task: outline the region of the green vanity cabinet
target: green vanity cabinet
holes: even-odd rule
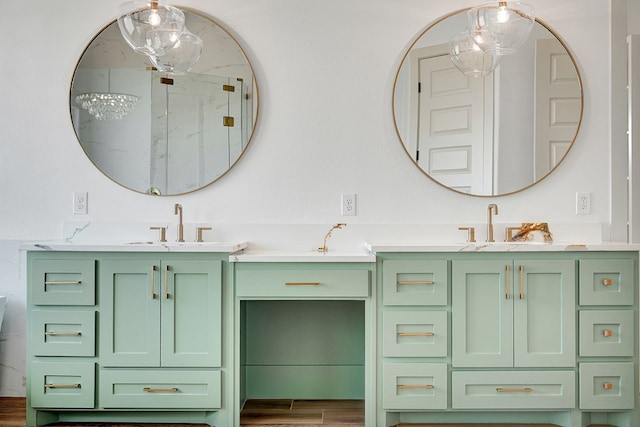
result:
[[[27,253],[28,271],[28,361],[27,426],[42,425],[58,421],[79,422],[113,421],[142,422],[208,423],[219,426],[230,425],[223,403],[224,382],[223,347],[223,283],[226,279],[228,253],[85,252],[31,251]]]
[[[456,367],[575,367],[575,323],[575,260],[554,260],[501,259],[497,260],[454,260],[452,267],[452,310],[454,314],[452,322],[452,366]]]
[[[101,311],[100,334],[103,338],[100,342],[101,367],[221,367],[221,261],[204,262],[188,260],[103,260],[100,265],[100,291]]]
[[[490,249],[465,252],[381,252],[372,247],[377,257],[378,321],[377,426],[417,423],[439,425],[484,423],[492,425],[519,423],[580,427],[602,425],[621,427],[637,427],[640,423],[638,404],[638,251],[549,250],[501,252]]]

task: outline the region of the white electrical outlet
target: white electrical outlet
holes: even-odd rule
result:
[[[73,192],[73,214],[88,214],[88,192]]]
[[[356,216],[356,194],[341,194],[341,216]]]
[[[576,215],[587,215],[591,213],[591,194],[587,192],[577,192],[576,195]]]

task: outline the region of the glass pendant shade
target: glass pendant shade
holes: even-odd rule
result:
[[[89,112],[94,117],[98,120],[117,120],[121,119],[131,111],[135,106],[139,98],[138,96],[118,93],[110,93],[94,92],[92,93],[86,93],[76,96],[76,103]]]
[[[465,31],[451,38],[449,42],[450,56],[452,62],[465,76],[472,77],[482,77],[488,75],[493,72],[500,62],[501,57],[491,51],[484,51],[476,44],[467,31]]]
[[[495,1],[470,9],[467,14],[470,36],[474,38],[477,44],[482,50],[491,51],[499,55],[506,55],[514,53],[526,40],[535,22],[535,12],[533,6],[526,3],[507,1]]]
[[[123,37],[135,52],[146,55],[160,56],[177,43],[185,27],[185,16],[181,9],[155,1],[135,0],[123,4],[119,7],[117,22]]]
[[[191,70],[197,63],[201,55],[203,47],[203,42],[201,38],[190,32],[185,28],[177,44],[173,47],[167,50],[163,56],[149,56],[153,65],[161,72],[177,75],[185,74]]]

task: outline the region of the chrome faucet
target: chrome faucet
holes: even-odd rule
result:
[[[493,203],[488,205],[488,210],[487,233],[487,242],[494,242],[493,215],[498,215],[498,205]]]
[[[178,238],[177,236],[177,242],[184,242],[184,238],[183,217],[183,210],[181,205],[179,204],[175,204],[174,209],[174,213],[175,215],[179,215],[179,223],[177,229]]]

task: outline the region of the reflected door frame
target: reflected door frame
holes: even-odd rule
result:
[[[448,44],[413,49],[411,53],[410,112],[410,138],[408,150],[416,163],[434,179],[444,185],[464,193],[483,194],[494,194],[494,108],[493,73],[485,78],[467,77],[454,67],[449,59]],[[439,102],[430,112],[424,110],[433,100]],[[452,84],[452,90],[445,90],[444,84]],[[437,116],[443,118],[441,124],[436,123]]]

